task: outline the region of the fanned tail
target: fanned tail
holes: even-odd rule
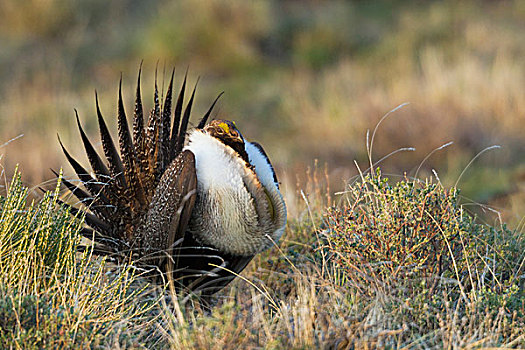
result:
[[[63,179],[63,183],[88,211],[85,214],[85,223],[91,227],[82,229],[83,236],[97,243],[92,252],[109,256],[118,260],[133,254],[135,262],[146,269],[159,270],[164,274],[168,273],[182,289],[197,291],[203,294],[211,294],[222,288],[235,277],[224,269],[210,266],[211,264],[224,267],[235,272],[240,272],[252,257],[236,257],[220,253],[216,249],[200,245],[186,230],[195,200],[197,183],[193,153],[183,150],[197,87],[197,82],[185,107],[184,100],[187,81],[187,70],[174,106],[173,99],[174,69],[172,73],[167,91],[161,105],[155,73],[153,108],[145,121],[141,92],[142,62],[138,74],[132,128],[130,132],[122,95],[122,76],[119,83],[117,114],[118,138],[118,151],[100,110],[98,96],[95,91],[96,112],[104,157],[100,156],[84,131],[76,109],[75,113],[80,136],[92,170],[88,171],[70,155],[59,138],[60,145],[68,161],[74,169],[84,188],[77,186],[69,180]],[[218,100],[224,93],[220,93],[200,120],[197,127],[204,128]],[[82,209],[64,203],[74,215]]]

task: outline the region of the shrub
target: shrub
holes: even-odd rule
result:
[[[446,189],[440,183],[403,180],[392,184],[377,170],[376,174],[362,177],[360,181],[348,187],[346,194],[346,204],[340,208],[329,208],[325,214],[324,247],[325,259],[345,277],[337,278],[340,285],[357,292],[361,300],[379,302],[384,323],[395,322],[398,326],[410,324],[411,339],[417,339],[416,334],[422,336],[436,329],[450,329],[446,337],[442,334],[438,343],[443,344],[456,338],[468,339],[470,332],[477,332],[488,327],[497,327],[496,338],[486,338],[487,344],[496,344],[499,336],[510,340],[517,329],[523,330],[525,322],[523,276],[523,252],[525,247],[523,235],[504,226],[497,228],[478,223],[460,204],[459,192],[456,188]],[[461,319],[471,328],[453,323],[455,319]]]
[[[361,183],[351,186],[347,192],[350,203],[342,208],[330,208],[327,213],[327,223],[329,228],[327,232],[328,249],[337,265],[344,269],[357,286],[372,283],[376,289],[381,289],[390,284],[405,279],[423,278],[428,279],[434,276],[452,272],[454,262],[461,259],[462,254],[460,234],[471,230],[472,226],[468,216],[462,215],[462,211],[457,202],[457,193],[455,189],[447,190],[438,184],[429,183],[421,184],[409,181],[403,181],[390,185],[387,178],[382,177],[379,171],[374,177],[366,176]]]
[[[508,239],[518,235],[504,226],[499,229],[480,224],[460,205],[458,189],[446,189],[439,183],[402,180],[391,185],[378,169],[375,176],[366,175],[361,182],[349,187],[346,193],[348,204],[340,208],[329,208],[325,216],[328,229],[324,231],[327,241],[327,247],[335,264],[344,270],[357,286],[372,283],[377,290],[408,280],[429,283],[431,293],[438,284],[444,284],[446,279],[454,279],[456,286],[467,289],[478,288],[490,281],[491,288],[505,281],[516,282],[522,240]],[[489,258],[493,268],[487,273]]]

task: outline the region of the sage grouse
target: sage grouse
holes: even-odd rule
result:
[[[145,121],[140,88],[141,73],[139,69],[133,123],[133,137],[130,132],[123,104],[120,79],[117,116],[119,155],[100,110],[96,94],[96,108],[102,144],[107,163],[98,154],[82,128],[77,114],[77,121],[80,135],[92,169],[92,174],[76,161],[59,141],[67,159],[83,184],[83,189],[64,179],[63,183],[86,206],[85,221],[90,228],[84,228],[81,233],[94,242],[94,251],[98,254],[107,255],[122,261],[131,259],[139,266],[164,280],[172,280],[180,291],[211,295],[225,286],[242,270],[256,254],[268,248],[282,236],[286,221],[286,209],[274,170],[264,150],[258,143],[246,141],[233,122],[225,120],[207,121],[219,95],[194,129],[187,133],[196,85],[184,110],[183,105],[187,78],[185,77],[172,113],[173,72],[164,100],[161,105],[156,81],[154,93],[154,107]],[[83,209],[71,207],[73,214]]]

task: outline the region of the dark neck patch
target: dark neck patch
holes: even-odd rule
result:
[[[212,120],[209,124],[205,126],[204,131],[219,140],[224,144],[232,148],[246,163],[249,167],[249,159],[247,153],[245,149],[245,143],[243,138],[241,134],[233,122],[226,120]]]
[[[238,142],[234,142],[233,143],[231,139],[218,139],[226,145],[230,147],[248,164],[249,164],[249,160],[248,155],[245,149],[245,145],[243,141],[243,143]]]

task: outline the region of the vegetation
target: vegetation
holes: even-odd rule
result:
[[[163,348],[185,349],[280,348],[433,347],[525,346],[525,297],[523,276],[525,243],[522,232],[478,224],[458,203],[457,189],[444,189],[440,183],[407,180],[389,182],[378,170],[348,186],[340,205],[326,209],[327,198],[317,172],[311,173],[311,196],[306,197],[298,216],[292,218],[282,244],[257,258],[247,271],[213,301],[212,308],[205,308],[193,299],[186,300],[161,287],[150,284],[132,265],[118,266],[92,256],[86,251],[78,253],[80,221],[56,204],[57,191],[47,193],[39,203],[26,203],[28,190],[21,185],[18,172],[9,186],[6,197],[1,197],[0,260],[0,340],[3,348]]]
[[[335,263],[335,268],[342,271],[340,284],[350,290],[354,289],[361,298],[371,303],[378,303],[380,311],[370,328],[380,333],[387,329],[396,329],[392,336],[379,337],[377,345],[395,347],[400,345],[414,347],[464,347],[472,344],[498,346],[509,342],[519,343],[525,327],[523,276],[523,233],[509,230],[504,226],[496,228],[476,223],[473,217],[459,205],[457,188],[446,189],[439,183],[403,180],[392,184],[378,172],[373,176],[367,175],[347,190],[348,202],[343,208],[330,209],[327,214],[326,244],[327,258]]]
[[[16,172],[6,196],[1,198],[0,239],[0,347],[7,349],[84,348],[115,343],[132,344],[150,335],[140,333],[151,318],[148,313],[156,303],[140,286],[131,286],[136,276],[128,267],[117,270],[108,270],[105,261],[96,260],[89,253],[77,254],[76,249],[79,242],[78,231],[82,222],[71,216],[68,211],[57,206],[58,184],[55,192],[47,192],[42,201],[27,203],[28,189],[21,185],[20,174]]]

